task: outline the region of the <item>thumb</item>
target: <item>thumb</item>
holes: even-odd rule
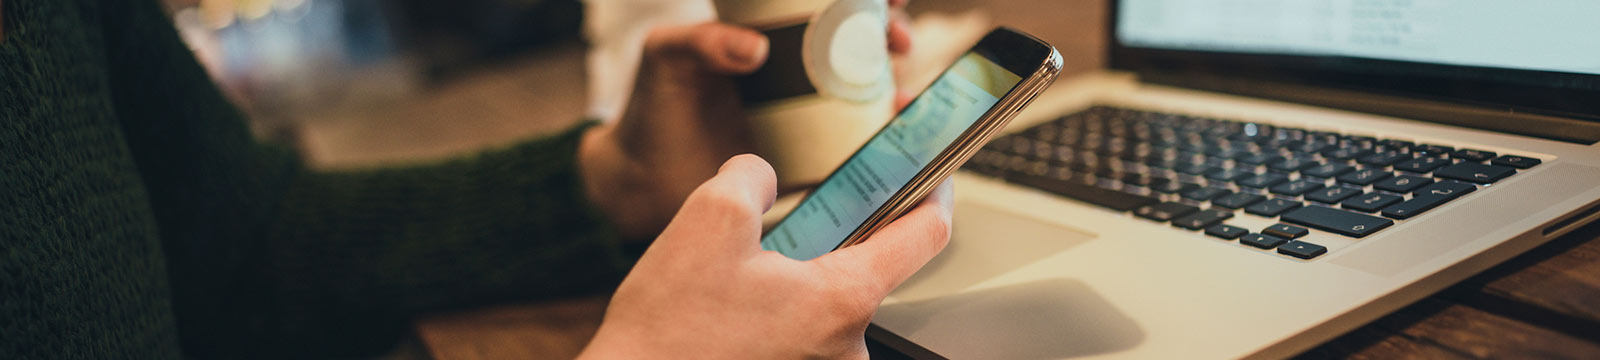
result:
[[[710,248],[715,251],[758,251],[761,228],[761,215],[771,208],[776,194],[776,181],[774,172],[770,165],[758,156],[745,154],[733,157],[723,164],[716,175],[702,184],[691,193],[672,221],[657,240],[657,244],[687,241],[698,239],[716,239],[711,243],[702,242],[689,245],[698,248]],[[732,241],[719,241],[732,238]]]
[[[874,234],[864,242],[829,253],[817,259],[826,268],[844,273],[843,277],[863,287],[865,292],[882,299],[940,252],[948,243],[952,228],[951,195],[953,187],[952,182],[947,179],[916,207]]]
[[[645,41],[644,50],[645,61],[661,60],[666,58],[685,57],[695,60],[712,72],[735,74],[752,72],[764,64],[768,54],[769,46],[768,40],[764,35],[749,29],[722,23],[709,22],[693,25],[664,27],[653,29]]]

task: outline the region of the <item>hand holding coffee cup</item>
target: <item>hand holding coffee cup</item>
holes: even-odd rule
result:
[[[892,21],[890,6],[903,6],[905,1],[865,0],[715,0],[714,4],[720,20],[761,30],[771,43],[767,64],[753,74],[739,79],[741,96],[759,154],[773,164],[778,175],[780,191],[800,189],[820,182],[891,118],[898,104],[890,62],[890,51],[902,53],[909,48],[909,36],[903,23]]]

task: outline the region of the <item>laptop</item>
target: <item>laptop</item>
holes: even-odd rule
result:
[[[1301,353],[1600,217],[1600,36],[1600,2],[1376,1],[1113,0],[1109,70],[1060,80],[954,176],[957,186],[953,237],[947,249],[884,301],[873,321],[868,337],[916,357],[1045,359],[1054,358],[1280,358]]]

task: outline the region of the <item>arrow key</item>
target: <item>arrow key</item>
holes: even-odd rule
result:
[[[1441,168],[1433,174],[1438,177],[1457,180],[1480,184],[1489,184],[1511,175],[1516,172],[1514,168],[1502,166],[1490,165],[1486,165],[1469,162],[1463,162]]]
[[[1158,204],[1141,207],[1134,211],[1135,215],[1145,218],[1162,222],[1169,221],[1175,218],[1182,217],[1200,210],[1196,207],[1174,202],[1166,202]]]
[[[1205,234],[1223,239],[1232,240],[1240,237],[1248,233],[1248,230],[1235,226],[1224,224],[1219,224],[1207,228],[1204,230]]]
[[[1412,217],[1434,208],[1454,198],[1455,197],[1436,195],[1417,195],[1411,199],[1389,207],[1382,210],[1382,215],[1389,218],[1404,220]]]
[[[1292,225],[1284,224],[1276,224],[1268,227],[1261,232],[1264,234],[1289,239],[1295,239],[1309,234],[1308,230],[1304,228]]]
[[[1326,247],[1302,241],[1291,241],[1286,244],[1282,245],[1277,248],[1278,253],[1302,259],[1310,259],[1321,255],[1327,252]]]
[[[1418,190],[1411,199],[1383,209],[1382,215],[1389,218],[1405,220],[1413,217],[1463,195],[1474,191],[1477,187],[1467,184],[1448,181],[1430,185]]]
[[[1234,216],[1231,211],[1219,209],[1207,209],[1173,220],[1173,226],[1191,230],[1200,230],[1217,224]]]
[[[1255,233],[1251,234],[1245,235],[1239,239],[1241,244],[1247,245],[1263,249],[1271,249],[1287,242],[1289,240],[1273,236]]]
[[[1476,186],[1459,182],[1447,181],[1427,185],[1413,193],[1417,196],[1431,195],[1440,196],[1444,196],[1452,199],[1476,190]]]

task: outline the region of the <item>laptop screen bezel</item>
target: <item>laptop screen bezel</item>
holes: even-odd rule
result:
[[[1544,114],[1600,123],[1600,91],[1537,85],[1554,82],[1579,83],[1593,89],[1600,89],[1600,75],[1449,65],[1350,57],[1239,53],[1130,47],[1122,44],[1116,35],[1120,0],[1111,0],[1107,25],[1108,60],[1112,69],[1135,72],[1143,78],[1178,84],[1207,81],[1222,76],[1248,81],[1262,81],[1334,88],[1454,103],[1514,112]],[[1473,78],[1445,77],[1453,73],[1473,73]]]

